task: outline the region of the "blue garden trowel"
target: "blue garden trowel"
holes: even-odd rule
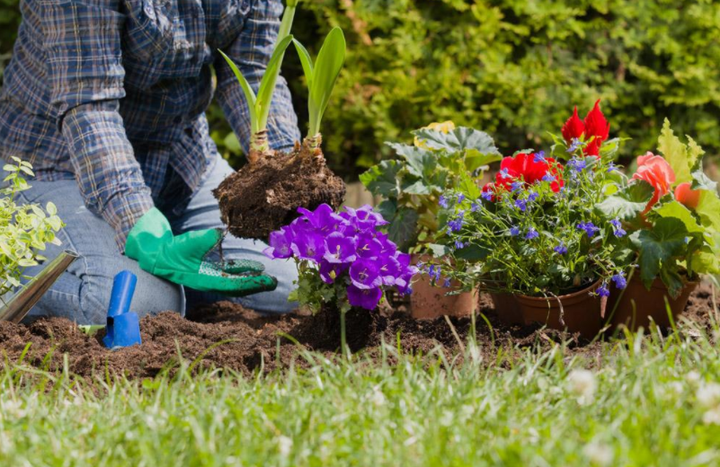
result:
[[[106,335],[103,339],[103,344],[108,348],[113,349],[141,344],[141,339],[138,314],[129,311],[138,278],[132,272],[124,270],[117,274],[114,279],[107,316]]]

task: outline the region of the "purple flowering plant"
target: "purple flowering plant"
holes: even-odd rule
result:
[[[625,226],[614,216],[607,215],[594,207],[613,193],[621,173],[610,169],[612,163],[609,156],[597,157],[584,155],[582,146],[577,146],[570,154],[562,155],[569,159],[564,165],[557,163],[557,176],[539,177],[529,184],[521,175],[508,174],[500,183],[507,183],[508,189],[494,189],[489,197],[475,185],[467,185],[445,192],[441,217],[447,218],[443,234],[433,246],[436,256],[447,256],[453,260],[445,262],[444,274],[459,281],[468,289],[478,286],[490,292],[518,293],[534,296],[561,295],[579,290],[600,281],[595,293],[600,296],[609,293],[609,287],[624,288],[626,284],[625,275],[634,258],[626,242],[615,241],[626,235]],[[560,189],[552,184],[557,178],[564,181]],[[547,156],[556,156],[554,147]],[[566,152],[565,147],[558,147],[558,151]]]
[[[400,294],[409,294],[411,290],[411,279],[417,269],[410,264],[410,255],[399,251],[396,246],[380,228],[388,223],[368,205],[355,209],[346,207],[344,211],[337,213],[326,203],[311,211],[299,207],[300,217],[278,231],[272,232],[269,239],[269,245],[263,254],[274,259],[291,259],[295,261],[299,270],[298,289],[291,294],[290,299],[308,307],[315,312],[325,305],[336,306],[343,313],[355,306],[374,311],[388,288],[395,288]]]

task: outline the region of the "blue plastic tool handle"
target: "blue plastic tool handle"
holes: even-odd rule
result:
[[[129,311],[137,281],[137,276],[130,271],[124,270],[116,275],[114,279],[110,302],[107,315],[109,317],[114,317],[125,314]]]

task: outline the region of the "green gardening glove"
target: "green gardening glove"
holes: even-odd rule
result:
[[[257,261],[245,260],[234,261],[222,264],[205,260],[206,255],[222,241],[222,233],[220,229],[192,231],[174,237],[168,220],[158,209],[154,208],[141,217],[130,232],[126,241],[125,254],[130,258],[138,261],[142,269],[156,276],[164,278],[172,282],[201,291],[216,292],[233,296],[243,296],[255,293],[274,290],[277,285],[277,279],[263,274],[264,266]]]

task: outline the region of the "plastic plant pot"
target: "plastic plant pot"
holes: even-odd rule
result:
[[[412,317],[418,319],[434,319],[445,315],[458,317],[471,315],[479,306],[479,292],[475,290],[471,292],[456,292],[461,289],[458,283],[453,282],[450,287],[444,287],[433,285],[430,277],[426,274],[417,274],[413,279],[412,288],[413,292],[410,297],[410,309]],[[428,257],[413,255],[412,263],[416,265],[418,261],[427,262]]]
[[[641,327],[648,330],[651,320],[657,325],[663,328],[669,328],[671,325],[668,313],[668,307],[674,323],[683,312],[687,304],[690,295],[698,285],[698,282],[688,282],[678,297],[674,299],[670,297],[668,289],[662,281],[658,278],[653,282],[650,290],[646,289],[636,271],[624,290],[611,289],[611,294],[608,301],[609,322],[614,330],[622,326],[627,327],[630,331],[635,332]]]
[[[512,294],[504,293],[489,293],[494,306],[494,308],[500,322],[506,325],[524,324],[523,316],[517,301]]]
[[[574,293],[553,297],[535,297],[518,294],[514,295],[525,324],[540,323],[552,329],[576,332],[586,339],[592,339],[598,335],[601,329],[601,318],[602,302],[601,298],[590,294],[601,285],[601,281],[597,281],[592,285]],[[562,321],[561,318],[561,307],[562,303]]]

